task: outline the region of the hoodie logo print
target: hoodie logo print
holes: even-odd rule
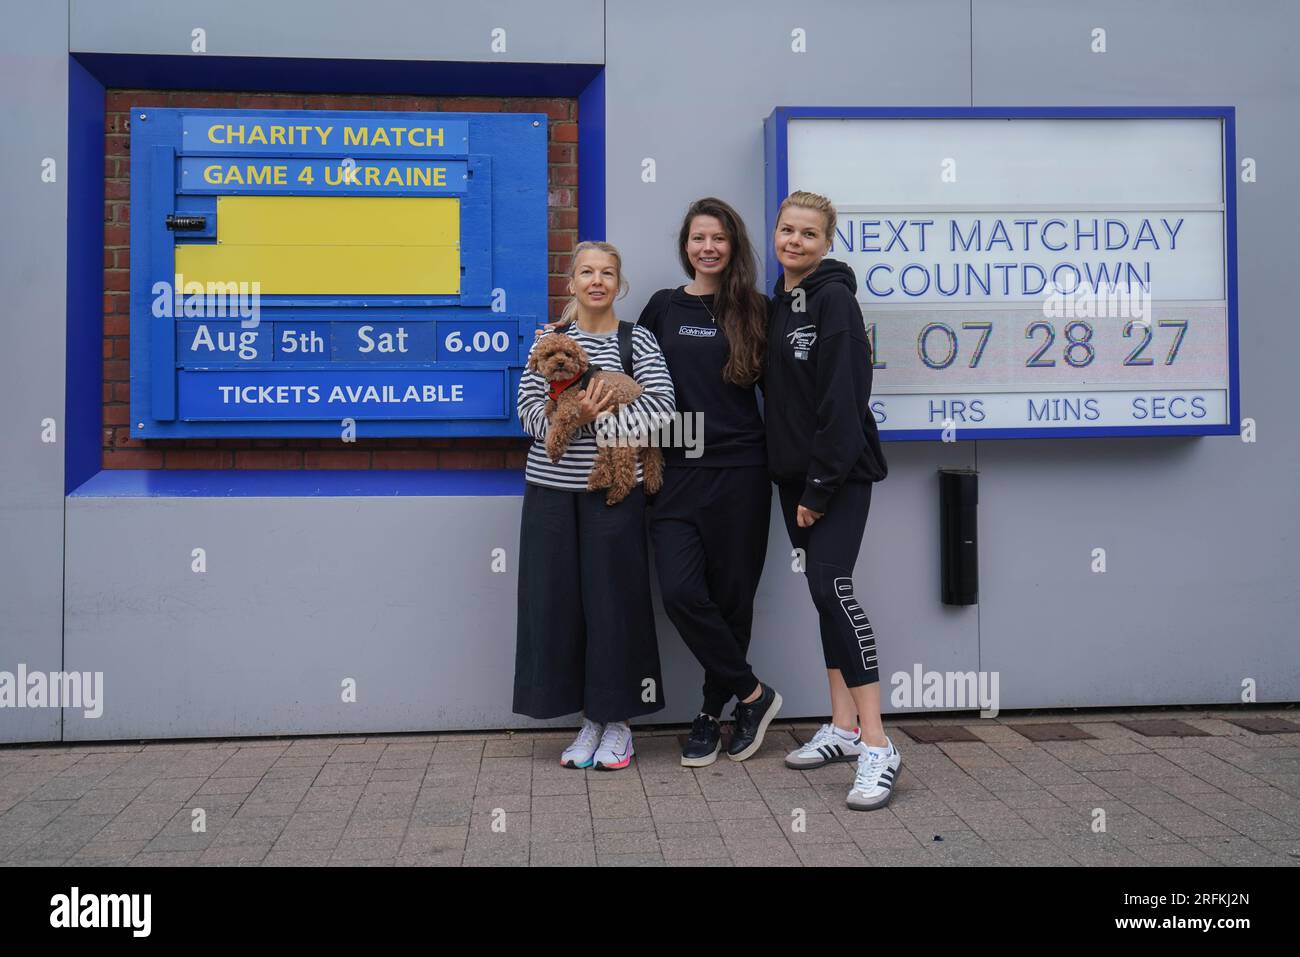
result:
[[[797,328],[786,335],[792,346],[794,358],[801,360],[808,360],[809,351],[817,338],[816,326],[812,323]]]

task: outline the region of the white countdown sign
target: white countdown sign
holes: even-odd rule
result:
[[[838,212],[831,256],[852,266],[874,356],[873,413],[884,436],[901,439],[1139,434],[1228,434],[1237,430],[1234,183],[1230,176],[1233,117],[1231,109],[851,109],[781,108],[767,120],[768,216],[789,191],[808,190],[829,196]],[[778,270],[769,253],[769,279]]]

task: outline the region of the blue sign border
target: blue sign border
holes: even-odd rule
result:
[[[789,193],[788,168],[788,123],[793,119],[909,118],[914,119],[1118,118],[1132,119],[1193,118],[1217,118],[1223,122],[1223,160],[1225,208],[1229,370],[1229,422],[1221,425],[1187,426],[1124,426],[962,430],[962,440],[1046,438],[1235,435],[1240,433],[1238,329],[1235,108],[1230,106],[1175,106],[1157,107],[778,107],[764,120],[765,176],[765,222],[768,236],[765,245],[766,289],[770,291],[780,270],[773,253],[771,238],[779,205]],[[920,441],[941,439],[943,429],[881,431],[882,441]]]
[[[127,89],[261,92],[289,88],[306,93],[568,97],[578,101],[579,240],[605,238],[605,95],[603,63],[561,64],[170,55],[78,52],[68,56],[68,180],[65,493],[101,497],[147,494],[168,497],[359,495],[522,495],[522,471],[445,470],[338,472],[327,470],[264,471],[103,469],[103,235],[106,90]]]

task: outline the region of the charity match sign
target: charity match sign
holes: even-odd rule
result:
[[[1064,437],[1068,436],[1236,434],[1238,427],[1234,136],[1232,108],[952,108],[910,109],[780,108],[765,121],[768,234],[781,198],[799,188],[828,195],[839,218],[830,255],[852,266],[874,356],[873,412],[883,436],[892,439]],[[768,283],[779,269],[768,250]]]
[[[138,107],[131,110],[131,431],[137,438],[337,436],[351,425],[359,436],[522,435],[513,409],[518,380],[537,326],[547,315],[547,134],[545,114],[373,113],[322,111],[222,111]]]

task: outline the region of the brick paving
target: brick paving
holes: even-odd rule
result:
[[[723,758],[707,769],[681,768],[677,728],[637,731],[634,767],[613,773],[563,770],[557,758],[572,732],[398,735],[41,746],[0,746],[0,865],[790,865],[1300,865],[1300,732],[1258,733],[1228,722],[1248,714],[1234,708],[1006,716],[991,721],[959,716],[891,719],[886,725],[903,755],[904,767],[893,802],[883,810],[856,813],[843,806],[854,768],[846,763],[806,772],[785,769],[782,756],[815,731],[815,723],[775,723],[761,752],[741,765]],[[1173,718],[1206,736],[1150,736],[1119,723]],[[1016,725],[1070,724],[1091,736],[1081,740],[1029,740]],[[921,744],[908,733],[965,727],[975,739]],[[1296,711],[1260,709],[1247,716],[1292,720]]]

